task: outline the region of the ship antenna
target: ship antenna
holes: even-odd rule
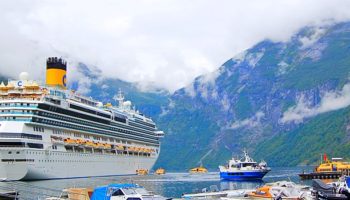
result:
[[[124,98],[124,97],[120,88],[119,88],[118,93],[115,97],[115,100],[118,101],[118,106],[121,107],[123,106]]]

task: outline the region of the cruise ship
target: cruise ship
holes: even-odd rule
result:
[[[28,73],[21,73],[19,80],[9,80],[7,84],[0,83],[0,180],[27,180],[73,178],[82,177],[125,175],[135,174],[139,169],[150,170],[157,159],[160,152],[160,139],[164,136],[164,132],[157,129],[156,124],[149,118],[131,108],[131,101],[125,101],[121,91],[115,96],[119,106],[113,106],[109,103],[104,104],[89,97],[83,96],[71,90],[66,90],[66,78],[67,62],[60,58],[52,57],[46,60],[46,83],[42,84],[28,79]]]

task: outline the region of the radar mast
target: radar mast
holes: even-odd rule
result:
[[[123,95],[121,90],[119,87],[118,93],[115,98],[116,101],[118,101],[118,105],[121,109],[123,107],[124,99],[124,95]]]

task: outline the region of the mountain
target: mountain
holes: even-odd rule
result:
[[[3,84],[7,84],[7,82],[9,77],[5,76],[0,74],[0,83],[3,82],[5,83]]]
[[[106,78],[98,68],[94,66],[89,66],[83,63],[79,63],[76,68],[71,70],[75,70],[75,74],[73,80],[69,82],[69,87],[74,90],[85,95],[90,96],[104,103],[110,102],[111,103],[116,104],[114,97],[120,89],[124,95],[126,100],[131,100],[136,109],[140,111],[144,114],[153,118],[154,118],[160,114],[162,110],[162,106],[166,106],[168,103],[168,98],[169,94],[167,91],[159,89],[155,89],[152,91],[144,91],[138,87],[138,83],[132,83],[124,81],[114,78]]]
[[[227,61],[215,72],[198,77],[190,85],[175,92],[169,99],[169,105],[165,107],[157,120],[160,126],[167,134],[163,142],[163,149],[156,165],[175,170],[185,170],[200,164],[212,169],[216,169],[234,154],[240,154],[242,149],[246,148],[258,159],[264,159],[273,166],[284,166],[316,163],[321,153],[325,152],[333,156],[341,156],[349,158],[350,138],[349,108],[350,102],[350,23],[340,23],[321,27],[305,27],[296,34],[287,42],[262,41],[239,55]]]

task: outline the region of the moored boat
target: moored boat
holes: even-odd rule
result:
[[[207,188],[203,188],[201,192],[196,193],[184,194],[182,196],[183,199],[219,199],[224,200],[237,199],[237,198],[241,199],[247,196],[248,194],[249,193],[255,191],[252,189],[241,189],[227,190],[223,190],[219,191],[216,185],[212,185],[211,187],[210,185],[209,191]]]
[[[252,159],[245,150],[243,159],[237,159],[233,158],[229,161],[227,166],[219,166],[220,172],[220,177],[221,179],[232,180],[257,180],[262,179],[265,175],[267,173],[271,170],[267,165],[268,164],[264,161],[260,162],[259,164]]]
[[[204,167],[201,165],[201,166],[193,168],[189,170],[189,173],[193,174],[197,174],[208,173],[208,170]]]
[[[45,200],[99,200],[103,199],[114,200],[120,200],[124,199],[129,200],[164,200],[168,199],[159,195],[154,194],[148,191],[143,187],[136,184],[109,184],[109,185],[97,187],[93,189],[91,188],[68,188],[63,191],[64,194],[59,197],[50,197]]]
[[[314,171],[310,173],[306,173],[304,172],[300,174],[299,175],[301,179],[335,179],[339,178],[343,175],[350,175],[350,163],[344,161],[343,158],[333,158],[330,160],[328,159],[326,154],[324,154],[323,159],[320,165],[316,167]]]
[[[299,185],[292,182],[284,181],[280,181],[278,182],[270,183],[258,188],[254,191],[248,194],[249,199],[293,199],[297,200],[302,199],[312,199],[310,190],[309,186]]]
[[[137,169],[136,172],[137,175],[147,175],[148,174],[148,170],[146,169]]]
[[[158,168],[155,172],[156,175],[164,175],[165,173],[165,169],[163,168]]]

